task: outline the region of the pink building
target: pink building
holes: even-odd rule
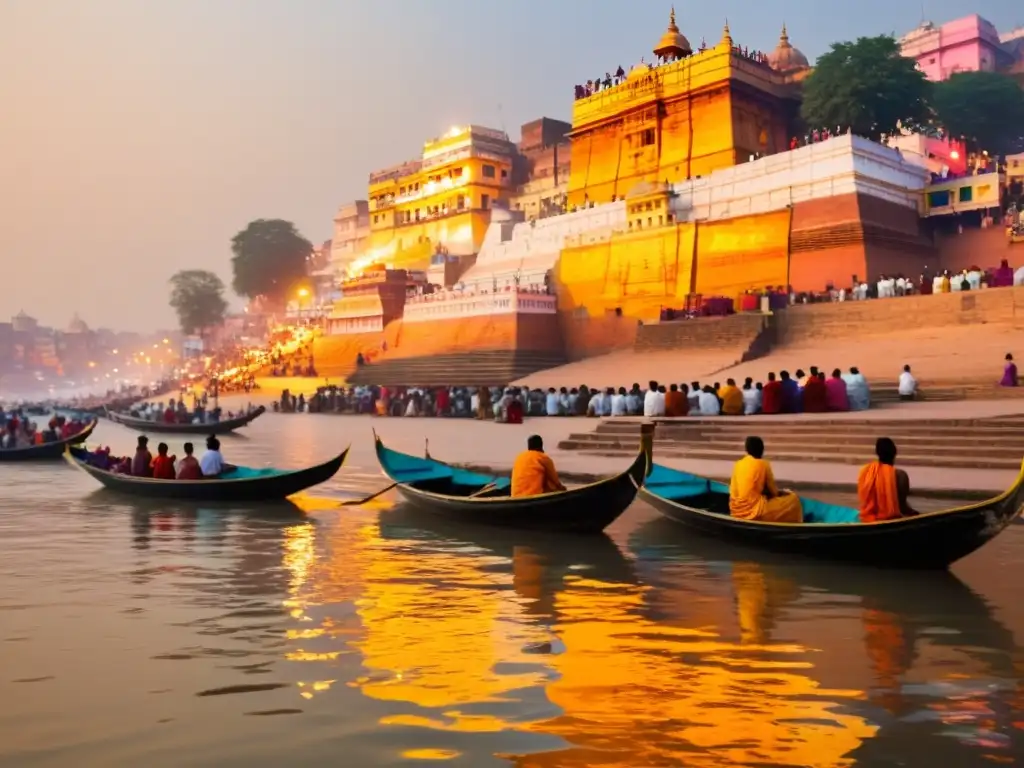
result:
[[[958,71],[1001,71],[1011,64],[1013,57],[1003,46],[999,34],[992,23],[974,14],[939,26],[926,22],[900,39],[901,50],[904,56],[915,59],[921,71],[932,81],[943,81]]]

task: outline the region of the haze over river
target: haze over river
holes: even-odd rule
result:
[[[96,490],[92,479],[64,464],[0,465],[0,766],[402,766],[442,760],[453,766],[543,768],[681,766],[902,766],[936,768],[1024,763],[1023,606],[1017,591],[1024,580],[1024,526],[1017,525],[947,574],[895,574],[793,560],[693,538],[638,503],[602,538],[553,538],[511,531],[455,527],[399,507],[391,494],[363,507],[338,508],[329,500],[362,496],[386,485],[373,459],[368,418],[266,414],[241,436],[222,440],[228,462],[295,467],[317,463],[354,441],[351,461],[332,482],[293,503],[253,510],[135,501]],[[419,453],[430,420],[380,420],[393,447]],[[96,438],[127,453],[136,434],[104,421]]]

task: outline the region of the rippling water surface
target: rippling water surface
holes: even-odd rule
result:
[[[388,496],[368,507],[335,508],[324,496],[372,492],[383,485],[368,451],[358,443],[352,464],[316,495],[261,510],[136,502],[95,490],[87,476],[63,465],[0,466],[0,766],[148,766],[413,765],[433,761],[476,767],[807,766],[965,766],[1016,764],[1024,758],[1024,692],[1017,638],[1024,626],[1017,586],[1024,581],[1023,528],[1016,526],[949,574],[894,574],[793,561],[689,538],[639,504],[604,537],[587,540],[450,526],[400,507]],[[296,466],[316,462],[338,448],[340,419],[267,416],[246,436],[224,441],[230,460]],[[105,423],[97,436],[126,450],[134,435]]]

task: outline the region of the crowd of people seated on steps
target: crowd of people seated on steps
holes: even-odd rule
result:
[[[371,415],[397,417],[454,417],[513,422],[525,417],[704,416],[836,412],[867,409],[870,405],[870,386],[855,366],[844,375],[838,368],[828,377],[814,366],[807,373],[800,369],[792,377],[788,371],[771,372],[764,383],[747,378],[740,387],[732,378],[711,384],[660,384],[652,380],[645,390],[636,382],[630,387],[590,387],[541,389],[525,387],[434,387],[322,386],[308,398],[285,391],[280,402],[274,404],[274,411]],[[901,399],[914,399],[918,385],[906,365],[899,381]]]

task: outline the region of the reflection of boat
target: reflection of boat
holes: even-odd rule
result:
[[[187,424],[171,423],[155,420],[150,420],[108,410],[106,414],[110,420],[134,430],[151,433],[184,434],[199,434],[203,435],[218,434],[226,434],[249,424],[265,412],[265,406],[260,406],[250,412],[237,417],[213,422],[207,422],[199,424]]]
[[[279,500],[329,480],[339,471],[347,456],[348,450],[322,464],[299,470],[257,469],[240,467],[217,478],[207,478],[200,480],[175,480],[144,478],[110,472],[89,465],[86,459],[88,453],[82,449],[68,448],[67,461],[84,471],[111,490],[140,497],[218,502]]]
[[[650,588],[646,613],[674,623],[706,623],[698,607],[709,595],[690,591],[692,584],[713,589],[724,581],[731,582],[730,594],[717,599],[730,611],[742,642],[761,647],[786,646],[815,649],[805,657],[823,689],[864,689],[866,696],[849,698],[845,708],[882,727],[845,757],[851,764],[888,765],[912,744],[927,756],[921,765],[977,765],[983,762],[970,739],[997,724],[1001,732],[1008,733],[1019,674],[1014,665],[1018,651],[1014,635],[995,615],[986,601],[952,573],[865,569],[793,559],[779,553],[766,553],[753,561],[747,548],[713,539],[686,537],[669,520],[656,519],[638,528],[630,537],[628,549],[637,556],[637,569]],[[979,715],[963,717],[956,712],[973,708]],[[948,736],[965,737],[959,746]]]
[[[429,458],[420,458],[389,449],[375,436],[376,453],[384,473],[395,483],[400,494],[414,506],[458,521],[514,528],[582,533],[596,533],[603,530],[630,506],[650,467],[651,433],[645,430],[637,456],[629,468],[618,475],[570,490],[518,498],[510,497],[510,479],[489,476],[457,468]]]
[[[581,576],[611,583],[635,584],[636,576],[632,563],[614,542],[604,534],[584,538],[540,531],[501,530],[491,527],[461,524],[433,515],[428,515],[407,504],[401,504],[380,514],[380,535],[385,539],[423,540],[428,548],[440,541],[450,545],[469,544],[505,557],[513,558],[526,549],[560,580],[567,572],[578,572]]]
[[[827,559],[857,562],[888,567],[934,569],[948,568],[952,563],[973,552],[998,535],[1020,512],[1024,503],[1024,470],[1008,491],[988,501],[924,514],[914,517],[870,523],[858,523],[856,510],[804,498],[805,523],[776,523],[738,519],[730,516],[728,485],[656,464],[640,495],[666,517],[695,531],[721,539]]]
[[[85,441],[95,429],[97,423],[94,419],[78,433],[67,438],[47,443],[38,444],[23,448],[0,449],[0,462],[23,461],[54,459],[60,459],[64,454],[66,449],[70,446],[77,445]]]

